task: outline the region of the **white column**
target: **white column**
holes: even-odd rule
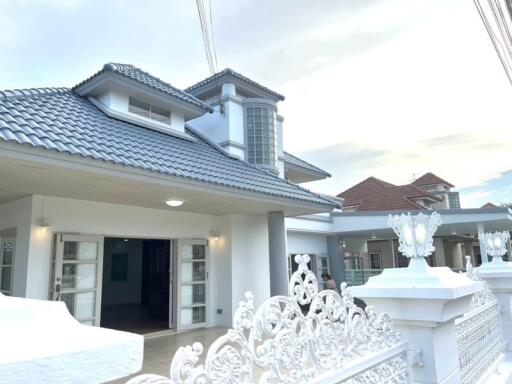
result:
[[[268,217],[269,265],[270,269],[270,286],[271,296],[283,295],[288,296],[288,274],[287,257],[286,234],[284,215],[284,212],[269,212]]]
[[[381,275],[373,277],[363,286],[349,288],[354,297],[362,298],[367,304],[375,307],[378,312],[385,312],[389,314],[397,330],[401,332],[411,349],[413,355],[411,371],[413,383],[427,383],[460,384],[461,380],[455,331],[455,319],[469,310],[472,295],[483,288],[483,283],[470,280],[465,275],[454,273],[448,267],[432,268],[425,270],[414,270],[410,268],[385,269]]]

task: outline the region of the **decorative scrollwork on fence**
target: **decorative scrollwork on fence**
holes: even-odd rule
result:
[[[369,383],[368,378],[378,374],[380,383],[409,383],[409,375],[405,348],[400,335],[393,329],[388,314],[378,314],[371,306],[364,310],[356,305],[345,284],[341,284],[341,295],[334,290],[318,291],[318,284],[315,274],[308,269],[309,255],[295,255],[298,270],[291,277],[288,296],[277,296],[267,299],[258,309],[254,310],[254,296],[248,292],[234,314],[233,328],[214,342],[208,350],[204,365],[198,365],[204,347],[199,343],[180,348],[172,360],[169,379],[154,375],[142,375],[130,380],[128,384],[192,384],[287,383],[314,382],[319,375],[342,372],[344,367],[365,361],[371,355],[373,361],[358,372],[353,373],[339,381],[346,383]],[[391,355],[384,352],[399,348],[397,352]]]
[[[462,379],[462,384],[469,384],[478,383],[481,378],[486,375],[491,366],[499,359],[504,350],[504,343],[499,305],[487,282],[483,281],[484,285],[483,289],[473,295],[471,305],[471,310],[455,321],[455,329],[459,355],[459,361]],[[482,281],[478,276],[478,274],[471,264],[470,257],[466,255],[466,275],[471,279],[475,281]]]

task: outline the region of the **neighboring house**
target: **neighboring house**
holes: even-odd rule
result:
[[[287,274],[285,217],[330,212],[341,205],[339,200],[310,192],[293,183],[322,179],[327,173],[283,151],[282,132],[283,119],[278,113],[277,105],[283,96],[229,69],[223,71],[183,91],[131,65],[109,63],[95,74],[71,88],[50,88],[0,91],[0,286],[2,293],[23,297],[64,301],[73,315],[81,322],[143,333],[172,329],[182,330],[197,327],[231,324],[232,312],[248,290],[254,292],[257,305],[271,295],[287,293]]]
[[[370,177],[339,194],[338,198],[343,199],[343,211],[327,214],[287,219],[288,245],[290,255],[297,253],[310,253],[316,255],[324,255],[328,268],[337,281],[346,281],[350,284],[362,284],[370,277],[381,272],[383,268],[404,267],[408,265],[408,259],[398,252],[398,240],[387,224],[388,215],[412,212],[437,210],[442,215],[443,225],[439,228],[435,241],[436,252],[427,260],[431,265],[446,266],[459,270],[465,267],[465,255],[470,255],[473,265],[480,265],[482,250],[478,241],[478,233],[493,230],[512,230],[512,212],[507,208],[487,205],[479,209],[461,209],[458,192],[453,191],[454,185],[431,173],[427,173],[409,184],[403,185],[395,185],[374,177]]]
[[[409,184],[397,186],[374,177],[370,177],[341,193],[337,196],[344,199],[344,212],[369,211],[398,210],[445,209],[453,209],[460,208],[459,196],[457,192],[450,191],[454,186],[446,181],[431,173],[427,173]]]

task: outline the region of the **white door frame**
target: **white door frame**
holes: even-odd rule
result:
[[[177,239],[176,242],[177,266],[178,264],[176,282],[177,291],[176,300],[176,330],[179,331],[204,327],[208,326],[209,320],[209,312],[210,308],[209,295],[209,252],[208,241],[203,239]],[[201,323],[183,325],[181,321],[181,288],[182,258],[182,252],[181,252],[183,245],[205,245],[205,269],[206,267],[205,276],[206,280],[204,281],[205,287],[205,321]]]
[[[63,260],[64,250],[64,241],[83,242],[94,242],[98,243],[96,265],[96,287],[91,289],[84,289],[84,291],[95,291],[95,312],[93,320],[95,326],[100,326],[101,316],[101,300],[102,294],[104,243],[104,237],[99,235],[74,235],[59,233],[55,235],[55,252],[53,264],[54,272],[52,286],[52,300],[60,300],[63,293],[70,293],[82,291],[81,289],[72,289],[62,290],[62,267],[64,263],[83,264],[92,262],[92,260]]]

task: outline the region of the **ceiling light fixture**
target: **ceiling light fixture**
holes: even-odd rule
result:
[[[168,206],[173,207],[177,207],[181,206],[184,202],[185,201],[174,199],[170,200],[168,200],[165,202]]]

